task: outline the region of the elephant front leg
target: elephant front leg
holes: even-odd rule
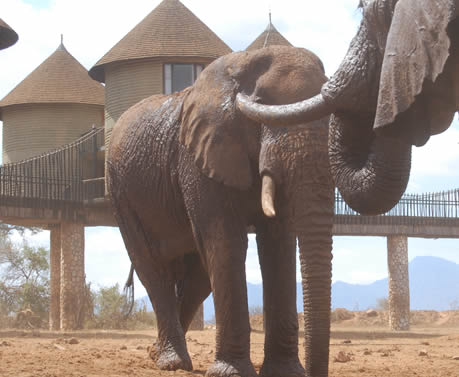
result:
[[[296,237],[288,232],[280,220],[271,220],[261,226],[257,226],[257,240],[261,270],[263,279],[264,316],[265,326],[265,358],[259,376],[268,377],[304,377],[305,371],[298,358],[298,317],[296,305]]]
[[[209,246],[208,253],[209,269],[215,308],[216,324],[216,360],[207,372],[206,377],[227,377],[231,376],[250,377],[256,377],[256,373],[250,359],[250,329],[245,270],[245,260],[247,244],[246,234],[236,238],[223,239],[216,243]]]

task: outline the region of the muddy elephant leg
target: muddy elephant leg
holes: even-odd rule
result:
[[[298,358],[298,317],[296,305],[296,238],[293,234],[289,234],[284,223],[278,220],[271,220],[260,226],[257,226],[257,240],[261,270],[263,279],[263,289],[265,321],[265,343],[264,347],[265,357],[263,365],[260,371],[260,376],[267,377],[304,377],[305,371]]]
[[[179,321],[175,291],[175,278],[171,263],[163,263],[159,257],[159,244],[153,240],[148,239],[148,234],[144,229],[135,212],[129,208],[129,200],[119,201],[125,206],[116,206],[115,215],[129,255],[139,278],[147,291],[153,306],[157,321],[158,333],[157,342],[153,345],[150,355],[159,369],[166,370],[192,370],[192,363],[187,350],[184,333]]]
[[[224,186],[204,178],[205,182],[202,186],[196,185],[184,185],[189,191],[184,192],[185,201],[190,221],[192,225],[196,244],[208,271],[214,299],[216,323],[216,359],[207,372],[206,377],[253,377],[257,375],[250,360],[250,326],[249,322],[245,268],[245,263],[247,248],[247,238],[246,223],[240,202],[232,196]]]
[[[185,275],[183,281],[183,295],[180,301],[180,308],[179,310],[180,322],[185,333],[186,333],[195,315],[197,310],[202,303],[209,295],[211,291],[210,281],[207,272],[201,262],[199,254],[194,253],[185,255]]]

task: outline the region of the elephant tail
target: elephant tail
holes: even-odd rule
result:
[[[134,298],[134,267],[132,263],[131,266],[127,281],[126,282],[124,287],[123,292],[125,299],[125,304],[123,310],[124,316],[125,318],[129,317],[132,312],[135,303]]]

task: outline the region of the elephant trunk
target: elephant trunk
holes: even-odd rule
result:
[[[304,319],[305,355],[306,377],[328,377],[330,325],[331,293],[332,228],[333,218],[333,188],[323,186],[313,190],[315,198],[305,194],[303,200],[297,202],[295,217],[295,222],[297,230],[302,279]]]
[[[364,215],[375,215],[387,212],[397,203],[405,191],[409,178],[411,163],[411,145],[398,140],[374,135],[373,131],[367,126],[374,118],[341,113],[332,116],[330,121],[329,150],[331,172],[335,179],[335,183],[347,204],[356,211]]]

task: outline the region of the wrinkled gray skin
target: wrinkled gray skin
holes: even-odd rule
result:
[[[158,339],[151,353],[158,367],[166,370],[193,369],[184,336],[196,310],[206,297],[213,291],[217,324],[215,361],[206,376],[256,376],[250,357],[250,338],[245,269],[248,226],[255,226],[263,282],[266,317],[265,357],[260,376],[304,377],[305,371],[298,360],[298,324],[296,308],[295,269],[296,236],[299,243],[304,295],[307,376],[326,376],[328,372],[328,357],[330,322],[331,247],[332,238],[333,187],[329,169],[327,147],[328,119],[291,127],[266,127],[249,120],[235,108],[236,93],[242,92],[261,102],[273,104],[291,103],[318,93],[325,80],[322,64],[316,56],[303,49],[271,47],[253,52],[234,53],[218,59],[204,70],[192,88],[170,96],[153,96],[132,107],[120,119],[114,128],[108,154],[108,187],[122,235],[133,265],[149,295],[157,317]],[[267,218],[260,205],[262,177],[271,177],[276,189],[264,188],[274,195],[275,218]]]
[[[332,174],[343,197],[352,208],[361,213],[371,215],[383,213],[391,209],[399,200],[406,188],[411,166],[411,145],[421,146],[426,143],[430,136],[444,131],[451,123],[455,113],[459,108],[459,22],[458,18],[459,0],[362,0],[363,18],[360,26],[339,69],[322,88],[321,93],[312,105],[306,101],[300,106],[285,108],[274,117],[278,123],[288,124],[292,120],[314,120],[314,112],[321,115],[333,112],[330,123],[329,151]],[[271,115],[258,114],[256,118],[268,124],[275,110],[270,109]]]

